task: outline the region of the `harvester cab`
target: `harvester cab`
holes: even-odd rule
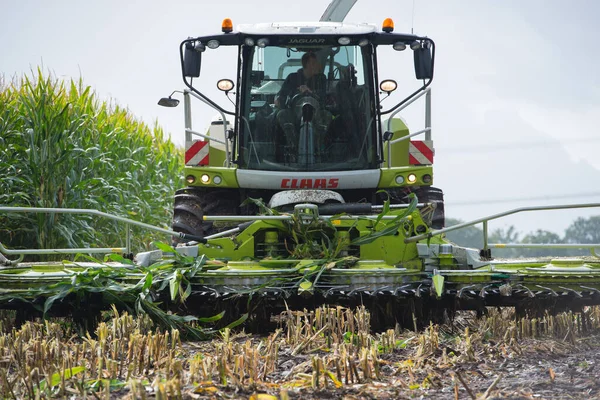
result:
[[[231,20],[224,19],[221,34],[186,39],[180,45],[183,78],[187,87],[184,94],[186,130],[185,178],[188,186],[175,194],[173,230],[201,236],[213,234],[219,230],[202,218],[206,213],[228,215],[255,214],[257,210],[250,204],[242,205],[247,198],[261,198],[268,204],[290,212],[297,203],[338,203],[338,212],[356,211],[356,204],[365,203],[380,207],[388,197],[392,204],[409,204],[409,193],[416,193],[428,226],[441,229],[444,224],[443,197],[441,190],[433,188],[430,85],[433,77],[435,43],[427,37],[395,33],[392,19],[386,19],[380,29],[374,25],[337,22],[291,23],[242,25],[234,32]],[[208,79],[201,74],[203,57],[217,57],[218,48],[234,46],[238,53],[238,70],[235,79],[219,79],[216,86],[227,95],[235,88],[234,110],[224,108],[196,87],[193,78]],[[394,105],[384,109],[382,101],[399,87],[394,79],[379,80],[378,49],[386,47],[396,50],[395,57],[411,57],[414,61],[414,81],[423,82]],[[398,113],[421,96],[425,96],[425,129],[411,134]],[[198,132],[191,127],[191,98],[196,98],[219,112],[206,133]]]

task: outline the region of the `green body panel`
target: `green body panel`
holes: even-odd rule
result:
[[[287,221],[257,221],[237,235],[235,239],[221,238],[209,240],[207,244],[199,246],[199,252],[212,259],[238,261],[254,258],[254,239],[256,234],[263,230],[271,232],[275,231],[282,235],[288,232]],[[381,236],[369,244],[360,245],[360,260],[378,260],[377,265],[389,267],[400,265],[405,268],[420,268],[422,263],[418,256],[416,244],[412,243],[406,244],[403,239],[404,234]],[[332,221],[337,230],[356,229],[362,237],[372,232],[374,221],[369,219],[347,220]],[[409,216],[410,223],[404,225],[410,234],[414,234],[414,227],[425,225],[418,209]],[[384,229],[390,220],[381,220],[378,225],[376,231]],[[399,215],[403,210],[391,211],[388,215]]]
[[[250,258],[254,256],[254,236],[246,236],[242,238],[238,237],[235,241],[228,238],[211,239],[210,242],[203,246],[202,253],[211,259],[224,260],[242,260],[246,258]]]
[[[225,166],[226,162],[226,152],[223,150],[210,146],[209,149],[209,164],[210,166],[221,167]]]
[[[381,168],[381,173],[378,185],[380,189],[397,187],[410,186],[418,186],[431,185],[433,182],[433,166],[402,166],[404,167]],[[410,173],[414,173],[417,178],[416,182],[412,184],[407,184],[407,177]],[[397,175],[402,175],[404,178],[404,183],[398,185],[395,180]],[[429,175],[432,177],[432,181],[426,184],[422,179],[423,175]]]
[[[205,166],[194,167],[186,166],[184,169],[184,177],[192,175],[196,178],[195,182],[188,186],[205,187],[239,188],[236,173],[237,168],[232,168]],[[417,177],[417,181],[412,185],[416,186],[431,185],[423,182],[422,177],[427,174],[433,177],[433,170],[432,166],[403,166],[405,167],[381,168],[381,173],[377,188],[381,189],[397,187],[410,186],[407,182],[407,177],[410,173],[414,173]],[[211,177],[210,182],[206,184],[201,182],[200,177],[206,173]],[[396,184],[396,175],[402,175],[404,178],[404,183],[400,185]],[[219,185],[215,184],[212,179],[218,174],[223,180]]]
[[[409,165],[409,144],[410,140],[403,140],[405,141],[398,142],[391,145],[392,158],[391,161],[391,167],[400,167]],[[390,141],[392,141],[409,135],[409,130],[405,123],[399,118],[392,118],[390,126],[390,131],[394,133]],[[384,157],[387,158],[388,152],[388,146],[390,146],[390,142],[384,142]],[[384,126],[388,125],[385,122]]]
[[[378,188],[389,188],[415,185],[413,186],[433,185],[433,170],[432,165],[424,166],[414,166],[409,164],[409,148],[410,140],[408,139],[393,144],[389,144],[395,140],[409,135],[409,130],[405,123],[399,118],[392,118],[390,126],[390,130],[393,134],[392,138],[388,141],[384,142],[383,149],[383,154],[385,159],[384,166],[381,170],[380,181],[379,179]],[[410,173],[414,173],[417,177],[417,181],[409,185],[407,178]],[[427,183],[423,182],[422,175],[431,175],[432,181]],[[403,183],[399,185],[395,182],[398,175],[402,175],[404,179]],[[388,147],[391,146],[391,159],[390,168],[388,168]]]
[[[399,243],[395,236],[383,237],[371,243],[361,246],[361,258],[369,260],[382,260],[390,265],[394,265],[399,264],[406,268],[416,268],[420,267],[421,261],[418,257],[417,249],[415,244],[410,246],[402,243]],[[416,266],[414,261],[418,261]]]

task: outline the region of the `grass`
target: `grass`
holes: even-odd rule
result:
[[[37,73],[0,86],[0,205],[15,206],[77,208],[91,208],[165,227],[170,224],[173,193],[180,184],[182,154],[157,126],[151,128],[136,119],[125,109],[106,101],[100,101],[90,87],[84,85],[82,81],[62,81],[45,74],[39,68]],[[61,214],[0,214],[0,241],[7,246],[24,248],[115,247],[124,243],[124,227],[107,220],[92,221],[92,217]],[[155,238],[135,229],[133,237],[136,249],[147,249]]]

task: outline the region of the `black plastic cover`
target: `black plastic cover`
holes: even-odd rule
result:
[[[193,44],[188,42],[185,45],[183,72],[185,77],[199,77],[200,75],[201,57],[201,53],[194,49]]]
[[[420,80],[433,78],[433,67],[431,49],[428,47],[421,47],[418,49],[414,50],[414,63],[416,78]]]

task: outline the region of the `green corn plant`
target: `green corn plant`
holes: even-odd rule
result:
[[[100,101],[90,87],[84,85],[82,80],[65,82],[43,73],[39,68],[36,73],[0,85],[0,205],[11,206],[91,208],[164,227],[170,225],[173,193],[180,182],[181,152],[169,139],[165,139],[163,130],[157,125],[152,128],[134,118],[128,111],[110,102]],[[109,220],[97,219],[88,216],[61,214],[0,214],[0,241],[9,247],[42,248],[83,247],[116,247],[124,244],[125,226]],[[134,247],[146,250],[155,239],[166,240],[133,227]]]

